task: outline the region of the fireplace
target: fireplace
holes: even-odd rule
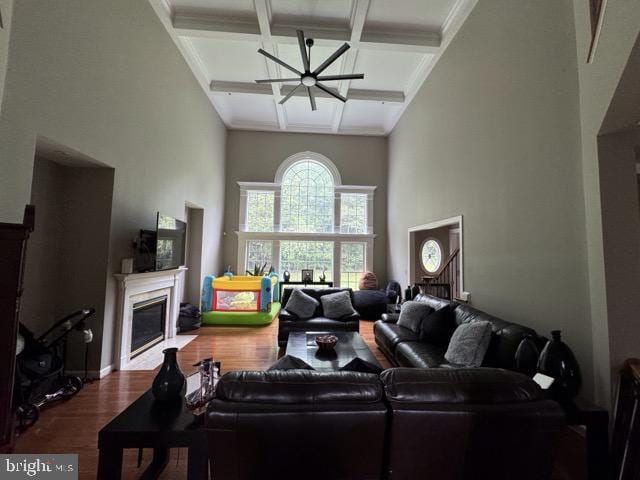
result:
[[[133,358],[165,339],[165,328],[167,312],[167,295],[162,296],[135,303],[132,308],[131,345],[130,358]]]

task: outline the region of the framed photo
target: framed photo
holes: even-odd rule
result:
[[[313,269],[302,269],[301,271],[302,281],[305,283],[309,283],[313,282]]]

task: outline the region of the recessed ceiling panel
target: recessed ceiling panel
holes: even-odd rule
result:
[[[386,131],[387,122],[395,115],[396,116],[402,104],[364,101],[353,100],[349,100],[345,106],[340,127],[341,130],[346,130],[362,128],[374,131],[375,130],[382,132]]]
[[[272,97],[267,95],[239,94],[234,93],[230,95],[226,94],[213,95],[214,102],[227,112],[230,112],[230,121],[233,126],[248,125],[263,125],[278,126],[277,116],[274,102]]]
[[[293,67],[300,71],[304,70],[302,63],[302,58],[298,44],[284,44],[282,43],[277,46],[277,52],[276,56]],[[311,62],[310,60],[311,71],[315,70],[321,64],[337,50],[337,48],[318,45],[311,47]],[[321,75],[335,75],[340,74],[340,70],[347,52],[339,58],[329,67],[323,71]],[[283,67],[279,67],[283,77],[289,77],[291,72]]]
[[[433,30],[439,30],[449,15],[458,0],[402,0],[390,2],[389,0],[372,0],[368,12],[365,29],[396,25],[402,28]]]
[[[219,14],[227,16],[252,16],[255,18],[254,0],[168,0],[174,12],[189,13]]]
[[[336,24],[348,24],[350,18],[353,0],[270,0],[273,22],[276,23],[296,21],[307,23],[324,22],[328,22]]]
[[[191,44],[208,76],[209,80],[251,82],[260,78],[267,78],[267,73],[264,57],[256,52],[261,46],[256,42],[227,40],[215,38],[197,37],[189,37],[181,40],[187,45]]]
[[[355,70],[358,73],[365,73],[365,79],[352,81],[349,87],[361,89],[400,91],[405,91],[415,74],[422,61],[428,61],[433,56],[410,52],[395,52],[371,50],[358,51]]]
[[[309,97],[300,97],[296,96],[289,99],[285,104],[286,117],[289,125],[296,127],[302,127],[309,126],[330,128],[334,117],[337,100],[333,100],[316,97],[317,110],[312,112]]]

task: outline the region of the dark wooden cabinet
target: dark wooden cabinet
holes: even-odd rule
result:
[[[0,452],[11,451],[14,441],[13,429],[14,421],[14,413],[12,407],[12,402],[16,354],[16,343],[18,331],[18,321],[27,241],[34,225],[34,206],[26,206],[23,224],[16,224],[0,223],[0,317],[2,325],[2,335],[0,335]]]

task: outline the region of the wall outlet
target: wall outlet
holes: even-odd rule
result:
[[[470,292],[462,291],[464,292],[460,292],[460,298],[462,301],[469,302],[470,296],[471,298],[471,294]]]

